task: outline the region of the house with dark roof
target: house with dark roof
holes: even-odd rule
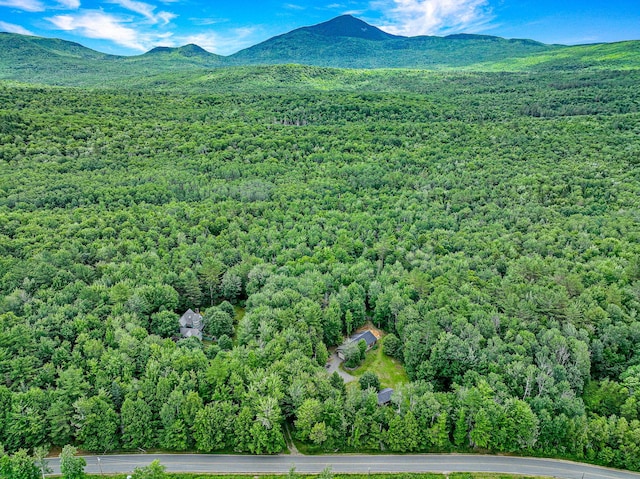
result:
[[[377,337],[369,330],[367,330],[352,336],[351,340],[357,342],[364,339],[367,345],[367,349],[370,349],[377,341]]]
[[[380,406],[389,404],[391,401],[391,397],[394,391],[392,388],[386,388],[377,393],[378,402],[379,407]]]
[[[364,340],[367,346],[367,351],[376,344],[378,338],[369,330],[367,330],[362,332],[355,334],[348,339],[345,343],[337,348],[337,354],[340,359],[344,360],[345,358],[344,352],[348,345],[353,343],[357,343],[361,340]]]
[[[195,312],[189,309],[179,318],[180,328],[180,333],[184,338],[196,337],[202,341],[202,332],[204,328],[204,323],[203,318],[198,309]]]

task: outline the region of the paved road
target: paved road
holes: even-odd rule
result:
[[[335,473],[420,472],[489,472],[544,476],[568,479],[640,479],[640,474],[577,463],[545,459],[473,455],[371,455],[297,456],[278,455],[274,456],[254,456],[171,454],[143,455],[86,456],[87,466],[85,471],[89,473],[130,473],[135,467],[149,464],[152,460],[157,459],[171,472],[216,473],[226,474],[231,473],[259,474],[264,473],[286,473],[294,464],[297,471],[303,473],[317,473],[329,465]],[[55,473],[59,473],[59,461],[53,458],[50,463]]]

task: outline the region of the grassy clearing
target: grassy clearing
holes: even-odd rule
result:
[[[348,373],[354,376],[359,377],[367,371],[372,371],[379,377],[382,388],[390,387],[395,389],[401,385],[410,382],[407,374],[400,362],[384,354],[382,345],[384,341],[384,337],[373,349],[366,353],[366,357],[362,364],[354,370],[347,370]]]
[[[245,313],[245,308],[241,306],[235,304],[234,309],[235,315],[234,320],[234,324],[238,324],[240,320],[244,317]]]
[[[234,345],[237,345],[237,327],[240,321],[241,321],[245,314],[245,308],[241,306],[237,305],[234,305],[234,331],[232,339]]]

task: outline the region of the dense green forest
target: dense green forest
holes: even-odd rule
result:
[[[640,71],[614,71],[523,73],[439,73],[396,71],[359,72],[306,67],[231,68],[186,79],[184,74],[148,79],[147,88],[74,89],[0,83],[0,442],[7,451],[73,444],[87,451],[150,449],[276,453],[285,448],[284,425],[289,424],[295,439],[318,451],[485,451],[561,456],[640,471]],[[401,360],[411,381],[395,390],[390,406],[378,406],[376,392],[326,373],[327,350],[368,320],[385,331],[384,352]],[[205,313],[205,333],[217,341],[175,340],[180,313],[197,306]]]

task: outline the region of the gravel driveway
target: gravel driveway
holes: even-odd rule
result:
[[[337,371],[342,378],[345,383],[351,382],[356,380],[357,378],[347,373],[339,368],[340,364],[342,363],[342,359],[338,357],[336,352],[334,351],[329,358],[327,363],[330,364],[326,371],[330,374],[333,374],[334,371]]]

